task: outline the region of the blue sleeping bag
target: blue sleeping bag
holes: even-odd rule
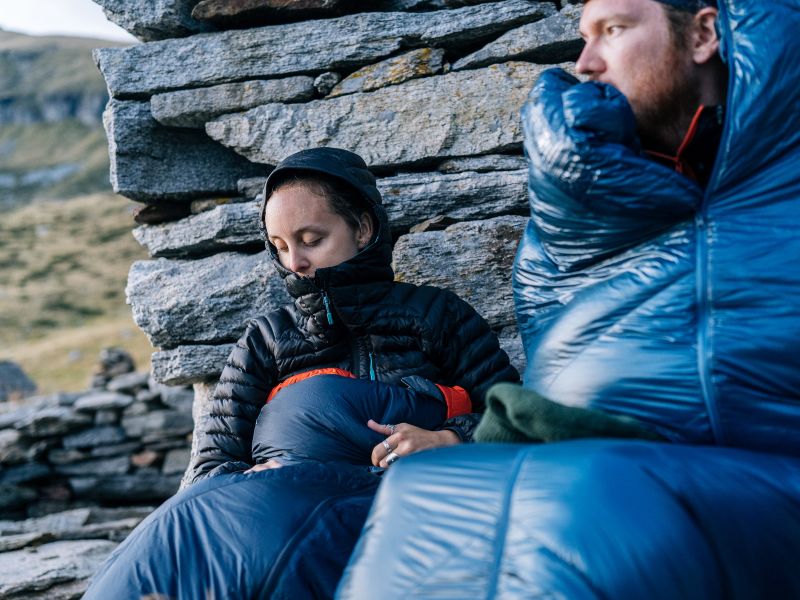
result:
[[[796,568],[800,549],[800,460],[730,448],[710,448],[635,441],[588,440],[541,445],[474,445],[440,449],[411,456],[396,464],[385,476],[362,535],[336,594],[342,600],[426,598],[510,598],[625,600],[739,600],[800,598],[800,571]]]
[[[431,429],[443,423],[447,410],[443,400],[406,387],[324,374],[284,387],[262,411],[254,432],[254,455],[260,460],[278,456],[285,467],[244,475],[250,464],[230,462],[215,470],[219,474],[197,483],[173,497],[142,522],[115,551],[93,579],[84,599],[137,600],[152,593],[180,599],[227,598],[331,598],[364,522],[380,479],[370,467],[370,452],[384,437],[365,426],[369,417],[384,423],[406,422]]]

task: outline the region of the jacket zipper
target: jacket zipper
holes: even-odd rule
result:
[[[323,302],[326,312],[328,324],[332,326],[334,323],[334,321],[329,298],[327,292],[323,290],[322,295]]]

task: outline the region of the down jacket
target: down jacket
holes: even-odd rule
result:
[[[464,440],[469,439],[483,407],[484,394],[494,382],[518,380],[518,376],[485,320],[465,302],[448,290],[393,281],[391,262],[392,246],[387,214],[381,205],[372,176],[357,156],[330,148],[331,160],[359,160],[347,167],[371,182],[366,193],[379,226],[370,244],[350,260],[334,267],[317,269],[313,280],[301,277],[280,265],[275,248],[268,244],[276,268],[295,302],[251,321],[229,357],[206,414],[201,417],[194,454],[185,480],[190,483],[201,479],[217,467],[234,460],[252,463],[251,444],[255,422],[272,387],[293,375],[319,368],[340,368],[362,378],[395,384],[405,377],[415,375],[445,386],[462,386],[471,396],[473,414],[448,419],[443,426],[453,430]],[[278,168],[318,170],[300,162],[294,165],[289,158]]]
[[[561,70],[548,71],[539,79],[523,112],[526,151],[530,164],[529,192],[532,217],[518,252],[513,278],[517,316],[527,356],[526,387],[563,404],[596,408],[635,417],[674,441],[800,454],[800,301],[800,68],[795,58],[800,50],[800,8],[796,0],[730,0],[719,3],[721,54],[730,74],[725,124],[715,167],[705,192],[693,182],[642,155],[638,147],[633,114],[625,98],[610,85],[578,82]]]

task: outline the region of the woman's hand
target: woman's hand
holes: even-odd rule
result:
[[[399,457],[406,456],[425,449],[459,444],[461,439],[451,430],[430,431],[405,423],[401,423],[393,426],[381,424],[371,419],[366,423],[370,429],[387,436],[386,440],[373,448],[371,459],[374,466],[387,467]],[[397,458],[387,463],[387,458],[393,453]]]

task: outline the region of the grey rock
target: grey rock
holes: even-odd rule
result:
[[[575,60],[584,44],[578,33],[578,28],[582,7],[568,4],[559,13],[534,23],[527,24],[506,33],[496,40],[488,44],[481,49],[455,62],[452,66],[453,70],[473,69],[496,63],[512,60],[526,60],[539,63],[550,64]]]
[[[470,72],[454,73],[414,80],[367,94],[355,94],[298,105],[268,104],[243,113],[224,116],[206,125],[206,131],[214,139],[256,162],[271,164],[296,151],[317,146],[333,146],[348,149],[361,155],[370,166],[379,167],[407,165],[460,156],[501,152],[521,147],[520,109],[533,82],[544,67],[525,63],[505,63]]]
[[[339,13],[339,5],[344,4],[343,0],[235,0],[202,0],[194,9],[192,13],[193,17],[199,20],[211,22],[221,27],[250,26],[279,19],[283,20],[288,19],[297,20],[314,16],[321,16]]]
[[[95,0],[95,3],[100,5],[109,20],[126,30],[141,40],[146,41],[158,40],[183,36],[213,29],[212,25],[195,20],[190,13],[199,0],[160,0],[156,2],[152,0]]]
[[[419,10],[436,10],[449,9],[478,4],[485,2],[492,2],[497,0],[375,0],[374,7],[379,10],[394,11]]]
[[[237,182],[237,189],[241,195],[250,200],[256,200],[261,201],[261,198],[256,198],[262,195],[264,186],[266,181],[266,177],[255,177],[253,178],[248,178],[242,179]]]
[[[12,429],[4,429],[0,431],[0,465],[6,466],[14,464],[18,464],[28,460],[28,449],[29,445],[20,432]]]
[[[219,377],[234,344],[222,344],[220,345],[187,345],[157,352],[152,355],[152,367],[154,377],[163,383],[174,385],[205,382]]]
[[[76,401],[74,409],[80,411],[95,411],[111,409],[123,409],[134,402],[134,397],[130,395],[110,391],[106,392],[102,391],[98,391],[87,394]]]
[[[157,402],[160,400],[160,392],[158,388],[152,386],[155,382],[152,378],[151,374],[151,380],[149,389],[139,391],[136,395],[136,402],[145,405]]]
[[[116,376],[109,380],[106,386],[107,390],[124,394],[135,394],[139,389],[147,386],[149,378],[149,373],[145,371],[141,372],[134,372]]]
[[[154,346],[169,348],[188,343],[209,343],[234,341],[240,337],[248,320],[291,301],[282,281],[275,272],[269,254],[265,251],[254,255],[227,252],[192,261],[163,259],[135,262],[131,269],[126,290],[136,323],[147,334]]]
[[[235,196],[231,197],[224,197],[210,198],[195,200],[190,203],[190,214],[199,214],[207,211],[212,210],[218,206],[228,204],[245,202],[249,200],[242,197]]]
[[[161,438],[184,435],[192,431],[193,427],[192,415],[171,410],[157,410],[142,416],[130,417],[123,417],[122,426],[129,437],[134,438],[148,436],[157,436]]]
[[[73,449],[54,448],[49,451],[47,457],[48,461],[54,465],[60,465],[83,461],[90,457],[90,453],[88,451],[84,451]]]
[[[432,48],[420,48],[360,69],[348,76],[330,90],[328,96],[333,97],[360,92],[367,92],[391,85],[396,85],[408,80],[437,74],[443,71],[444,57],[444,50]]]
[[[470,171],[451,174],[435,173],[419,173],[405,174],[379,180],[378,187],[382,194],[392,228],[395,233],[406,232],[413,226],[435,215],[441,215],[456,221],[480,220],[495,216],[511,214],[526,214],[528,210],[527,187],[527,170],[478,173]]]
[[[91,509],[87,508],[78,508],[40,517],[14,521],[0,521],[0,531],[1,535],[37,532],[41,533],[44,532],[57,533],[61,531],[75,529],[79,528],[89,520],[91,513]]]
[[[176,91],[154,95],[150,100],[152,116],[161,124],[174,127],[202,128],[206,122],[226,113],[243,111],[262,104],[274,102],[287,103],[304,101],[312,98],[315,90],[315,80],[308,76],[296,76],[287,78],[229,83],[210,87]]]
[[[25,487],[9,484],[0,484],[0,509],[5,515],[9,511],[17,510],[27,506],[37,499],[38,495],[35,490]]]
[[[18,400],[32,395],[36,389],[36,385],[22,369],[20,365],[8,360],[0,360],[0,402],[6,401],[10,399],[14,399]]]
[[[15,427],[21,432],[31,437],[45,437],[65,434],[90,425],[94,419],[89,415],[74,412],[71,408],[60,406],[38,410],[16,423]]]
[[[161,398],[163,404],[172,409],[185,414],[191,414],[191,409],[194,399],[194,393],[192,389],[180,386],[175,386],[161,385]]]
[[[91,448],[104,445],[115,444],[122,442],[126,440],[125,432],[120,426],[104,426],[100,427],[94,427],[90,429],[64,437],[62,443],[65,449],[72,449]]]
[[[492,171],[518,170],[527,168],[524,156],[512,155],[485,155],[483,156],[456,158],[445,161],[439,165],[438,170],[443,173],[457,173],[467,171],[473,171],[481,173]]]
[[[495,330],[515,324],[514,308],[510,274],[518,243],[528,219],[517,216],[502,216],[487,220],[454,224],[443,231],[409,234],[399,238],[394,249],[393,260],[397,280],[405,281],[419,285],[430,284],[450,289],[474,307],[489,323]]]
[[[517,370],[521,374],[525,372],[526,362],[526,357],[520,335],[516,326],[509,326],[502,329],[498,335],[500,346],[508,355],[511,363]]]
[[[18,427],[19,424],[30,418],[36,411],[37,407],[26,404],[26,405],[14,408],[10,410],[0,411],[0,430]],[[0,405],[3,409],[7,409],[8,405]]]
[[[105,539],[116,542],[122,542],[135,527],[141,522],[142,518],[129,518],[106,522],[89,524],[75,530],[69,530],[53,535],[54,538],[61,540],[72,540]]]
[[[314,88],[319,96],[327,96],[335,86],[341,81],[342,77],[339,73],[329,71],[319,75],[313,82]]]
[[[119,421],[119,411],[111,409],[106,409],[95,412],[94,425],[97,427],[109,425],[116,425]]]
[[[506,0],[488,4],[422,14],[389,12],[348,15],[340,18],[215,33],[178,40],[169,40],[137,45],[125,49],[105,48],[95,50],[93,55],[105,78],[112,96],[119,98],[146,97],[158,92],[237,81],[336,70],[347,70],[376,62],[407,48],[432,46],[452,49],[488,41],[510,28],[546,17],[556,12],[553,5],[525,0]]]
[[[144,445],[145,450],[160,453],[162,454],[171,450],[185,448],[189,446],[188,434],[178,438],[164,439],[157,434],[146,434],[142,439],[146,442]]]
[[[180,477],[176,475],[164,475],[153,469],[141,469],[131,474],[102,477],[76,477],[69,480],[73,493],[79,498],[90,498],[95,501],[123,501],[128,502],[151,501],[161,501],[173,495],[178,489],[180,482]]]
[[[132,199],[143,201],[186,199],[199,196],[235,193],[237,179],[263,174],[264,168],[250,163],[228,150],[214,143],[199,131],[164,127],[151,118],[149,102],[122,101],[110,100],[104,115],[104,122],[109,142],[111,184],[114,191]]]
[[[189,464],[190,454],[190,448],[183,448],[171,450],[166,455],[162,468],[162,473],[169,475],[176,474],[183,474]]]
[[[61,475],[68,476],[95,476],[122,475],[128,472],[130,465],[130,460],[129,456],[118,456],[118,457],[99,459],[61,465],[55,466],[55,472]]]
[[[133,441],[129,442],[126,442],[95,447],[91,449],[90,456],[96,458],[123,455],[129,455],[136,451],[141,447],[141,443],[137,441]]]
[[[34,547],[54,540],[54,535],[47,533],[24,533],[20,534],[16,534],[0,536],[0,553],[19,549],[27,547]]]
[[[51,468],[47,465],[35,462],[31,462],[20,465],[0,470],[0,484],[7,485],[15,485],[35,481],[50,476],[51,472]]]
[[[51,589],[55,586],[87,579],[95,572],[110,554],[117,544],[104,540],[93,540],[89,541],[59,541],[43,545],[36,548],[30,548],[4,553],[0,566],[0,597],[21,597],[32,598],[36,593],[47,592],[46,597],[55,597]]]
[[[263,245],[264,238],[258,227],[260,204],[253,202],[222,205],[208,211],[172,223],[140,226],[133,231],[134,238],[154,257],[172,257],[205,254],[226,249]]]

